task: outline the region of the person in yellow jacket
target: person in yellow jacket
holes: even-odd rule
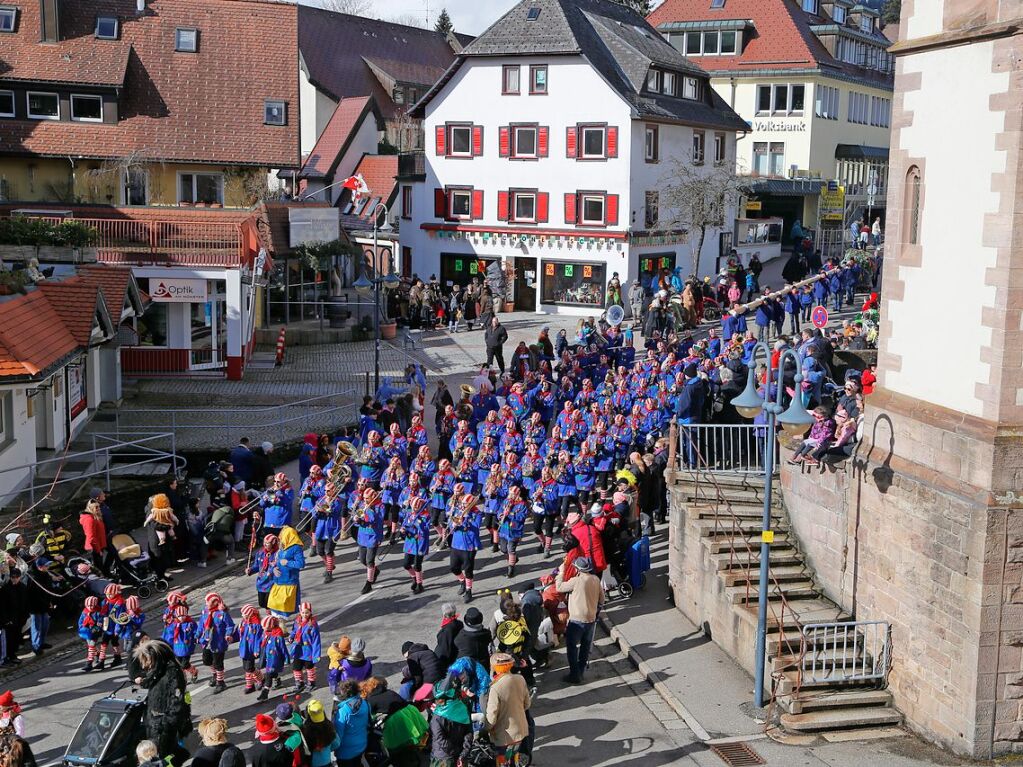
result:
[[[301,601],[300,584],[300,573],[305,564],[303,543],[297,531],[289,526],[285,526],[280,533],[279,552],[273,574],[274,579],[269,595],[267,605],[269,609],[279,616],[288,617],[296,614]]]

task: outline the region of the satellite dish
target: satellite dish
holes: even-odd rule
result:
[[[615,327],[619,326],[625,320],[625,312],[622,306],[615,304],[608,309],[606,315],[606,320],[609,325]]]

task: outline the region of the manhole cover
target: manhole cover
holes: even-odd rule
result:
[[[763,758],[758,754],[746,743],[730,743],[728,744],[711,745],[711,750],[715,753],[728,765],[732,767],[746,767],[754,765],[762,765],[766,764]]]

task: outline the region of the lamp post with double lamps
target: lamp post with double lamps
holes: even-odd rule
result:
[[[386,275],[380,277],[380,260],[378,248],[378,232],[390,232],[394,230],[388,220],[388,207],[383,203],[378,203],[373,210],[373,269],[374,277],[371,281],[364,273],[352,284],[359,294],[367,297],[372,293],[374,300],[375,347],[374,352],[374,392],[378,391],[380,386],[380,362],[381,322],[387,319],[386,304],[386,293],[398,287],[401,281],[394,273],[393,260],[389,258],[389,269]],[[381,309],[381,287],[385,292],[385,303]],[[379,212],[383,209],[384,220],[381,226]]]
[[[761,411],[767,415],[764,466],[764,498],[761,539],[758,605],[758,617],[755,656],[755,694],[754,705],[759,708],[764,705],[764,690],[767,612],[769,591],[769,554],[773,533],[771,525],[772,486],[775,458],[775,433],[779,423],[785,433],[794,436],[803,435],[814,420],[803,405],[801,394],[802,372],[798,355],[791,349],[784,350],[778,360],[776,387],[774,402],[771,397],[772,376],[770,347],[765,342],[758,342],[752,351],[746,390],[730,402],[743,418],[755,418]],[[784,390],[783,369],[788,357],[795,363],[795,390],[789,406],[786,410],[783,403]],[[763,398],[757,391],[754,368],[757,356],[762,348],[768,362],[768,371]]]

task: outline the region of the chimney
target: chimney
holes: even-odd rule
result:
[[[59,22],[60,0],[39,0],[40,6],[41,41],[54,43],[60,41],[60,26]]]

